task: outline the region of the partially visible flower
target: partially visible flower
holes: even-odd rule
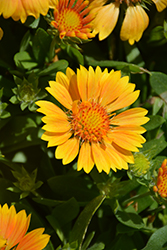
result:
[[[43,234],[44,228],[42,228],[36,229],[26,234],[27,231],[29,226],[30,220],[30,215],[27,217],[25,210],[21,210],[20,212],[16,213],[15,207],[12,205],[9,209],[7,204],[6,204],[2,206],[0,204],[0,249],[3,250],[8,250],[12,249],[19,250],[40,250],[44,249],[47,244],[49,240],[50,236],[46,234]]]
[[[42,181],[38,181],[36,182],[37,173],[37,169],[36,169],[30,174],[28,173],[24,167],[23,166],[20,170],[16,171],[12,171],[13,175],[17,180],[17,182],[14,182],[15,187],[9,187],[8,190],[19,193],[21,193],[20,198],[24,198],[30,194],[30,192],[34,194],[36,194],[36,189],[38,189],[43,183]]]
[[[121,72],[113,70],[110,72],[106,69],[102,72],[99,66],[95,71],[90,66],[88,71],[85,67],[81,66],[76,75],[72,69],[67,68],[66,75],[59,71],[56,76],[56,81],[49,81],[50,87],[46,88],[50,94],[54,96],[64,107],[64,111],[51,102],[45,101],[37,101],[36,104],[41,107],[37,111],[47,115],[42,118],[43,122],[47,124],[42,127],[45,131],[41,138],[48,142],[48,146],[58,146],[55,153],[55,157],[59,159],[63,159],[63,164],[67,164],[71,162],[78,156],[77,170],[85,169],[86,174],[90,172],[95,164],[99,172],[103,170],[108,174],[112,168],[115,172],[118,169],[128,169],[128,163],[135,163],[131,151],[138,151],[137,147],[141,147],[146,140],[140,135],[146,131],[141,125],[146,123],[150,118],[145,117],[147,110],[140,108],[135,108],[124,111],[116,115],[116,111],[128,106],[132,104],[139,96],[139,91],[134,91],[135,84],[128,83],[130,77],[126,76],[121,78]]]
[[[55,4],[56,4],[57,0],[33,0],[0,0],[0,15],[2,14],[4,18],[8,18],[12,16],[13,20],[17,21],[20,19],[23,24],[26,20],[28,15],[29,16],[33,16],[37,19],[38,18],[40,14],[45,15],[46,15],[49,9],[49,7],[52,8],[54,8]]]
[[[54,10],[54,19],[55,20],[51,21],[51,25],[55,27],[58,30],[60,39],[62,39],[65,37],[77,37],[84,40],[94,37],[95,36],[91,33],[92,29],[92,25],[91,22],[94,17],[94,15],[89,13],[90,12],[89,1],[85,0],[77,0],[79,1],[71,0],[58,0],[56,6]]]
[[[160,12],[164,10],[167,6],[167,1],[165,0],[152,0],[155,4],[158,11]]]
[[[165,159],[162,163],[161,167],[159,169],[158,173],[157,182],[155,186],[153,187],[153,191],[156,192],[158,192],[161,197],[166,198],[167,196],[167,159]]]
[[[3,31],[1,27],[0,28],[0,41],[2,39],[3,35]]]
[[[150,168],[150,162],[149,160],[143,152],[136,152],[134,155],[134,164],[131,164],[130,167],[130,171],[136,176],[141,177],[139,176],[144,176],[148,171]]]
[[[118,20],[120,9],[124,4],[126,7],[125,17],[123,21],[120,33],[120,38],[124,41],[128,40],[131,45],[133,45],[135,41],[138,42],[141,38],[143,34],[149,23],[149,19],[143,7],[144,0],[143,1],[139,0],[115,0],[107,5],[103,5],[108,1],[106,0],[101,0],[100,4],[105,6],[103,6],[94,8],[91,12],[97,12],[97,14],[94,20],[93,21],[93,31],[94,35],[99,33],[99,40],[102,40],[109,36],[115,27]],[[156,5],[158,11],[162,11],[167,5],[167,1],[165,0],[152,0]],[[96,0],[92,1],[91,5],[96,6],[95,1]]]

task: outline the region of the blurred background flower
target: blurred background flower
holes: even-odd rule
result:
[[[120,34],[120,38],[124,41],[128,40],[129,44],[133,45],[135,41],[138,42],[141,38],[143,34],[143,33],[148,26],[149,22],[149,18],[147,14],[143,8],[147,8],[144,1],[134,0],[116,0],[106,5],[93,9],[92,12],[97,12],[96,18],[95,18],[93,22],[94,28],[93,33],[95,34],[99,34],[99,40],[102,40],[109,36],[115,27],[117,23],[120,11],[122,7],[126,10],[121,29]],[[167,4],[165,0],[158,0],[160,1],[153,0],[153,1],[156,5],[158,11],[161,12],[165,7],[166,9]],[[104,4],[108,1],[104,0],[100,2]],[[93,6],[94,2],[92,2]]]

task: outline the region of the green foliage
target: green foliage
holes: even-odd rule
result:
[[[157,13],[153,5],[149,12],[150,23],[141,40],[132,46],[120,40],[118,32],[120,21],[113,33],[106,39],[98,42],[98,38],[84,41],[75,37],[59,39],[58,32],[50,28],[48,29],[47,17],[35,19],[30,16],[24,24],[0,17],[1,24],[4,31],[4,36],[0,42],[0,192],[0,204],[15,204],[17,211],[25,209],[28,214],[32,214],[30,230],[39,227],[44,227],[47,233],[51,235],[50,241],[45,250],[152,250],[167,249],[167,199],[161,197],[153,192],[153,186],[157,184],[158,169],[167,155],[167,36],[166,8],[162,13]],[[119,70],[123,76],[129,76],[130,82],[136,84],[136,89],[140,90],[140,96],[131,107],[143,107],[148,110],[149,122],[142,126],[147,130],[144,134],[146,141],[138,152],[133,153],[134,157],[134,164],[129,164],[128,170],[110,171],[109,175],[98,172],[95,167],[88,175],[83,171],[77,171],[77,159],[67,165],[63,165],[60,160],[55,159],[55,147],[47,148],[46,142],[40,139],[43,133],[42,115],[36,112],[37,107],[35,101],[43,99],[57,104],[54,98],[47,94],[46,89],[50,80],[55,80],[58,71],[65,73],[68,66],[72,68],[75,72],[79,65],[97,67]]]

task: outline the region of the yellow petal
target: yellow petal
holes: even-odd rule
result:
[[[20,242],[20,241],[27,231],[29,226],[30,220],[30,215],[27,217],[25,210],[21,210],[17,215],[16,213],[15,222],[14,229],[12,235],[10,231],[10,236],[8,241],[8,245],[9,249],[10,249],[19,242]],[[13,223],[11,226],[13,227]]]
[[[48,244],[50,237],[48,234],[43,234],[44,230],[44,228],[39,228],[30,232],[25,236],[22,238],[16,249],[19,250],[28,250],[26,249],[33,250],[37,250],[44,249],[47,244]]]
[[[71,137],[72,134],[73,133],[68,131],[67,133],[55,133],[46,131],[42,136],[41,139],[47,141],[48,141],[48,147],[56,146],[61,144],[65,142]]]
[[[1,0],[0,3],[0,16],[2,13],[4,18],[8,18],[14,13],[16,9],[18,4],[18,0],[11,0],[5,1],[7,0]]]
[[[2,38],[4,33],[1,27],[0,28],[0,41]]]
[[[49,1],[47,0],[46,2],[46,0],[41,2],[41,0],[22,0],[22,2],[23,6],[26,11],[27,14],[30,15],[34,16],[37,19],[38,18],[40,14],[45,15],[47,14],[49,7]]]
[[[155,4],[158,11],[160,12],[164,10],[167,6],[167,1],[165,0],[152,0]]]
[[[20,19],[23,24],[26,20],[28,15],[25,8],[24,9],[23,2],[19,0],[17,7],[11,16],[12,16],[12,17],[14,21],[18,21]]]
[[[71,109],[72,104],[72,100],[70,95],[67,89],[59,83],[58,83],[54,81],[49,81],[49,85],[51,86],[46,88],[49,93],[54,96],[54,98],[58,100],[62,105],[68,109]]]
[[[73,75],[76,75],[74,71],[69,67],[67,67],[66,72],[66,76],[68,77],[69,81],[70,81]]]
[[[120,156],[123,160],[129,163],[133,164],[134,162],[134,158],[132,153],[128,150],[124,149],[120,147],[116,144],[113,142],[112,141],[112,145],[115,150]]]
[[[119,114],[111,119],[111,123],[114,125],[140,125],[144,124],[149,121],[149,118],[147,117],[143,117],[149,112],[146,109],[142,108],[133,108],[128,110],[127,110]]]
[[[103,84],[99,99],[99,101],[101,104],[101,105],[105,106],[109,104],[113,101],[123,93],[123,91],[125,91],[128,84],[129,77],[125,77],[119,78],[121,77],[121,73],[120,71],[116,71],[113,73],[111,73],[110,77],[108,77],[105,83],[106,84]]]
[[[129,124],[130,125],[122,125],[117,127],[113,127],[112,130],[112,131],[116,130],[117,131],[126,131],[124,130],[134,132],[140,134],[144,133],[145,131],[146,133],[146,129],[142,127],[137,125],[133,125]]]
[[[69,80],[67,76],[63,73],[61,72],[57,72],[56,77],[56,82],[60,83],[60,85],[61,83],[63,87],[64,86],[68,91],[69,89]]]
[[[67,117],[65,113],[66,112],[64,112],[58,107],[54,104],[48,101],[46,101],[40,100],[42,101],[37,101],[35,104],[41,107],[37,109],[37,111],[42,113],[48,116],[56,116],[58,118],[67,119]]]
[[[119,14],[119,3],[117,2],[115,3],[111,3],[102,7],[101,8],[97,13],[97,14],[94,21],[93,22],[93,29],[94,27],[93,33],[95,34],[99,33],[99,40],[102,40],[106,38],[113,30],[117,22]]]
[[[79,93],[81,97],[82,101],[87,101],[88,91],[87,80],[88,82],[88,72],[86,68],[82,66],[80,66],[80,69],[77,69],[77,81]]]
[[[79,150],[79,140],[75,137],[71,139],[70,139],[61,145],[58,146],[55,152],[55,157],[58,159],[63,159],[62,164],[63,162],[63,165],[67,164],[73,161],[77,155]]]
[[[80,100],[81,99],[78,88],[77,80],[77,76],[75,75],[74,74],[71,78],[69,88],[69,92],[73,101],[78,100]]]
[[[89,173],[92,169],[94,165],[94,161],[93,160],[91,147],[89,143],[90,142],[84,142],[81,147],[79,154],[77,165],[77,170],[79,171],[83,168],[86,173]]]
[[[90,100],[96,100],[99,94],[100,90],[98,81],[94,80],[96,79],[95,73],[92,67],[90,65],[88,72],[88,84],[87,88],[88,86],[87,99]]]
[[[145,142],[145,138],[138,134],[128,131],[112,131],[112,134],[113,142],[119,146],[127,150],[136,152],[140,151],[136,148],[138,147],[142,147],[143,146],[140,144]]]
[[[134,88],[135,88],[135,84],[128,84],[126,87],[126,88],[123,93],[118,96],[118,98],[111,103],[112,104],[107,105],[107,112],[111,113],[112,112],[128,106],[135,102],[139,95],[140,91],[138,90],[133,92]]]
[[[105,150],[105,149],[106,148],[101,145],[96,143],[92,143],[92,152],[94,160],[94,161],[99,172],[102,172],[103,169],[108,175],[110,171],[111,162],[111,159]]]
[[[56,8],[58,4],[58,0],[49,0],[49,7],[55,9]]]
[[[43,122],[47,124],[43,126],[42,129],[50,132],[58,132],[56,133],[62,132],[66,132],[70,130],[71,129],[71,125],[70,124],[67,120],[64,119],[60,119],[55,116],[44,116],[42,119]]]
[[[110,144],[106,144],[106,149],[107,153],[109,153],[110,158],[111,156],[111,167],[115,172],[118,168],[119,170],[123,169],[127,169],[126,170],[128,169],[128,165],[126,161],[120,156],[119,152],[116,151],[114,147]]]
[[[132,5],[128,6],[124,20],[122,25],[120,34],[121,40],[126,41],[127,39],[132,46],[136,40],[138,42],[142,36],[142,35],[144,31],[147,27],[149,23],[149,19],[146,13],[143,8],[139,5],[133,6],[135,5]]]

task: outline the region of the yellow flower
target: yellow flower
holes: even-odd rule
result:
[[[91,22],[94,17],[94,15],[93,14],[89,14],[90,10],[89,5],[89,1],[85,0],[79,0],[75,2],[75,0],[59,0],[55,8],[54,13],[54,21],[51,22],[51,26],[52,25],[59,31],[59,35],[60,39],[64,38],[65,36],[70,37],[77,37],[86,40],[86,39],[94,37],[95,36],[91,33],[92,29],[91,30],[92,26]]]
[[[57,0],[25,0],[0,0],[0,15],[3,14],[3,17],[6,18],[12,17],[13,19],[13,20],[17,21],[20,19],[23,24],[26,20],[28,15],[29,16],[31,15],[34,16],[36,18],[38,18],[40,14],[45,15],[46,15],[50,7],[54,8],[55,5]]]
[[[152,0],[155,4],[158,11],[160,12],[164,10],[167,6],[167,1],[165,0]]]
[[[19,250],[27,250],[27,249],[31,250],[35,249],[38,250],[42,250],[47,244],[49,240],[50,236],[46,234],[43,234],[44,229],[42,228],[36,229],[26,234],[30,221],[30,215],[27,217],[25,210],[21,210],[20,212],[16,213],[15,207],[12,205],[9,209],[7,203],[3,206],[0,205],[0,249],[3,250],[8,250],[12,249]]]
[[[165,159],[162,163],[161,167],[159,168],[157,182],[156,186],[153,187],[154,192],[158,192],[161,197],[166,198],[167,196],[167,159]]]
[[[121,72],[113,70],[110,72],[106,69],[102,72],[99,66],[95,71],[90,66],[88,71],[85,67],[81,66],[76,75],[72,69],[67,68],[66,73],[58,72],[56,76],[56,81],[49,81],[50,87],[46,88],[51,95],[64,106],[64,111],[51,102],[41,100],[35,103],[40,107],[37,111],[46,115],[41,119],[46,124],[42,127],[45,131],[41,138],[48,142],[48,147],[54,146],[58,146],[55,152],[55,157],[59,159],[63,159],[63,164],[67,164],[73,161],[79,153],[78,159],[77,170],[85,169],[86,174],[90,172],[95,164],[99,172],[103,170],[108,174],[111,168],[115,171],[118,169],[128,169],[128,163],[134,163],[134,159],[131,151],[138,151],[137,147],[141,147],[146,140],[140,135],[146,131],[141,125],[146,123],[149,119],[145,117],[147,110],[140,108],[135,108],[127,110],[116,115],[116,111],[132,104],[139,97],[139,91],[134,91],[135,84],[128,83],[129,77],[127,76],[121,78]]]
[[[124,41],[128,40],[131,45],[133,45],[135,41],[138,42],[141,38],[143,33],[147,27],[149,23],[149,19],[141,4],[141,0],[115,0],[111,3],[104,5],[107,1],[105,0],[101,1],[99,0],[99,5],[101,6],[97,6],[97,2],[95,5],[95,0],[90,4],[92,5],[90,6],[97,7],[92,9],[91,13],[97,12],[97,14],[94,20],[93,21],[93,31],[94,35],[99,33],[99,40],[102,40],[109,36],[115,27],[118,20],[120,9],[123,3],[124,4],[126,5],[126,10],[125,15],[121,29],[120,34],[120,38]],[[165,0],[152,0],[156,5],[158,11],[162,11],[167,5],[167,1]]]

